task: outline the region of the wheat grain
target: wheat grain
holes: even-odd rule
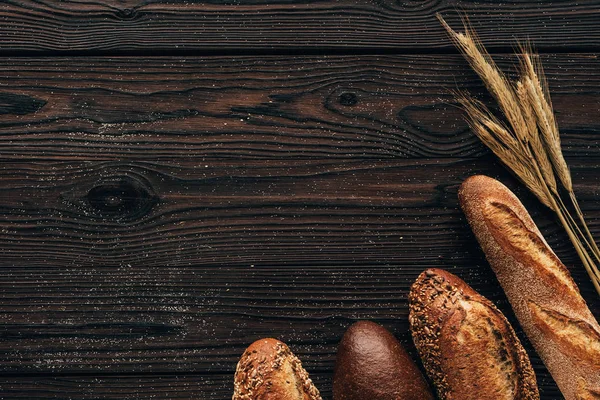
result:
[[[489,91],[498,103],[502,111],[505,115],[515,134],[523,140],[525,140],[526,124],[520,111],[516,94],[505,75],[500,71],[490,56],[482,45],[474,32],[465,25],[465,34],[455,32],[443,19],[439,14],[436,15],[454,42],[467,59],[475,72],[479,75]]]
[[[541,136],[547,147],[550,158],[557,175],[563,186],[570,192],[573,191],[571,175],[562,153],[560,137],[557,121],[556,122],[550,98],[548,86],[546,78],[538,56],[531,54],[528,49],[522,48],[521,60],[521,74],[527,77],[527,88],[531,100],[535,105],[534,109],[540,126]]]
[[[489,111],[485,105],[477,100],[463,93],[456,96],[457,100],[463,107],[467,114],[467,121],[472,130],[482,141],[505,165],[511,169],[542,203],[551,208],[551,202],[539,181],[532,172],[534,169],[531,163],[534,159],[534,155],[526,144],[516,139],[507,127],[492,114]]]
[[[540,137],[537,125],[535,108],[532,104],[532,100],[528,89],[528,85],[518,81],[516,85],[517,87],[517,93],[520,100],[520,104],[524,118],[527,124],[527,128],[528,141],[530,144],[531,150],[536,162],[537,162],[544,181],[553,195],[558,193],[556,181],[553,170],[552,164]]]

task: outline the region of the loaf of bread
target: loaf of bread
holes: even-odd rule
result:
[[[291,352],[287,345],[275,339],[267,338],[258,340],[248,347],[238,363],[234,379],[234,392],[232,400],[322,400],[319,392],[313,384],[298,358]]]
[[[459,191],[460,203],[475,234],[488,260],[507,296],[522,327],[567,400],[600,399],[600,327],[587,306],[569,272],[550,248],[524,207],[512,192],[499,182],[491,178],[479,175],[471,177],[464,182]]]
[[[351,326],[345,333],[338,348],[333,383],[333,400],[433,400],[434,398],[422,374],[407,352],[391,333],[382,326],[370,321],[359,321]]]
[[[437,269],[428,269],[421,274],[411,288],[409,296],[409,320],[414,342],[420,355],[427,373],[435,385],[439,398],[443,400],[510,400],[539,399],[535,375],[527,355],[510,324],[501,312],[488,300],[480,295],[463,281],[451,273]]]

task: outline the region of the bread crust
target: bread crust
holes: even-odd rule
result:
[[[407,352],[393,334],[382,326],[370,321],[359,321],[352,325],[345,333],[338,348],[333,383],[333,400],[433,400],[434,398],[430,389],[422,374]]]
[[[319,392],[313,384],[299,360],[284,343],[272,338],[259,339],[249,346],[238,362],[234,379],[234,393],[231,400],[322,400]]]
[[[502,313],[488,300],[479,294],[459,278],[449,272],[437,269],[428,269],[421,274],[411,288],[409,296],[410,307],[409,322],[414,341],[429,376],[435,384],[440,399],[483,400],[539,399],[535,375],[527,355],[511,326]]]
[[[569,272],[548,245],[523,205],[513,193],[501,183],[489,177],[478,175],[469,178],[462,184],[459,193],[460,203],[475,234],[488,260],[507,296],[522,327],[559,387],[566,400],[590,398],[600,391],[600,327],[587,306]]]

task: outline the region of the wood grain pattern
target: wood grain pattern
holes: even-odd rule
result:
[[[35,398],[40,400],[59,399],[81,400],[93,398],[98,399],[141,399],[150,398],[160,400],[171,400],[226,399],[230,398],[233,391],[232,374],[207,374],[203,375],[193,374],[162,375],[158,374],[151,376],[139,376],[117,375],[108,376],[98,375],[91,377],[80,376],[60,377],[16,377],[0,378],[0,390],[3,394],[3,400],[18,400]],[[331,386],[332,372],[310,371],[311,378],[319,389],[324,399],[331,399]],[[541,398],[554,399],[561,398],[560,391],[544,382],[541,386]],[[535,365],[538,360],[533,360]]]
[[[194,374],[176,375],[131,376],[125,375],[108,376],[98,375],[91,377],[48,377],[0,378],[0,392],[3,400],[32,399],[40,400],[61,399],[81,400],[93,398],[111,400],[117,399],[130,400],[136,399],[181,400],[230,399],[233,391],[232,378],[230,374],[202,375]],[[326,388],[328,384],[326,379],[322,379],[319,386]]]
[[[0,246],[3,268],[0,277],[0,371],[12,377],[0,379],[0,392],[5,399],[19,396],[137,398],[153,390],[162,398],[194,397],[203,386],[208,400],[226,398],[236,360],[250,342],[262,336],[276,336],[292,345],[319,382],[326,397],[330,395],[330,382],[337,341],[355,319],[373,319],[387,326],[409,345],[406,296],[413,279],[426,267],[450,268],[495,302],[515,321],[458,207],[456,193],[460,181],[474,173],[489,173],[516,187],[559,256],[567,263],[597,316],[600,306],[571,246],[553,218],[498,165],[472,135],[446,93],[449,80],[482,94],[481,84],[458,56],[330,56],[326,57],[229,57],[193,58],[175,62],[170,58],[12,59],[2,61],[0,72]],[[600,233],[597,119],[600,83],[588,75],[599,66],[594,55],[548,55],[545,60],[576,188],[593,232]],[[538,359],[536,369],[545,398],[556,398],[556,388]],[[164,375],[165,387],[153,378]],[[504,67],[512,60],[501,58]]]
[[[0,280],[0,370],[14,374],[131,373],[175,373],[232,374],[237,359],[247,345],[259,337],[275,335],[292,345],[309,370],[328,380],[332,371],[336,346],[345,329],[356,319],[373,319],[386,325],[409,347],[406,294],[414,278],[426,267],[447,267],[496,303],[513,319],[511,311],[457,206],[456,189],[464,177],[476,172],[498,174],[500,167],[486,160],[468,161],[455,159],[333,162],[329,159],[306,162],[300,168],[292,161],[224,162],[207,168],[192,161],[174,166],[155,163],[20,163],[2,171],[5,188],[1,247],[5,266]],[[576,259],[561,230],[530,196],[523,196],[552,245],[567,262],[596,316],[600,305],[583,270],[572,265]],[[600,211],[590,199],[598,185],[597,163],[572,163],[575,183],[594,233],[598,233]],[[135,181],[150,188],[160,200],[138,215],[125,190]],[[94,190],[101,177],[124,176],[119,190]],[[549,394],[556,390],[540,362],[536,364],[542,387]],[[95,197],[96,211],[84,203]],[[505,172],[499,178],[516,186]]]
[[[141,51],[152,54],[204,51],[243,51],[249,53],[268,50],[370,52],[385,50],[414,52],[448,49],[452,47],[434,16],[437,11],[446,15],[452,23],[459,24],[458,9],[469,15],[485,42],[492,48],[510,49],[514,44],[514,38],[531,39],[543,50],[576,49],[598,50],[600,29],[597,23],[600,13],[597,1],[549,1],[539,2],[517,1],[506,2],[463,0],[396,1],[392,0],[367,1],[347,0],[284,0],[194,1],[98,0],[92,1],[12,0],[1,3],[0,14],[0,52],[53,52],[62,51],[99,52],[122,52]]]
[[[481,157],[489,154],[467,128],[460,111],[452,101],[449,90],[459,86],[482,96],[484,88],[474,73],[470,72],[460,56],[431,56],[231,57],[193,58],[177,61],[170,58],[129,59],[125,58],[8,59],[0,61],[0,158],[17,160],[22,158],[42,160],[168,160],[191,155],[205,159],[323,158],[335,159],[469,157]],[[600,79],[593,74],[600,68],[600,61],[595,55],[559,54],[543,58],[549,80],[567,158],[596,157],[599,139]],[[501,67],[509,69],[515,58],[499,57]]]
[[[508,175],[496,164],[467,162],[453,159],[381,161],[352,161],[306,160],[301,167],[296,161],[236,161],[203,163],[193,160],[177,163],[140,162],[1,164],[0,177],[4,183],[0,190],[3,261],[9,266],[101,266],[142,265],[146,266],[225,265],[249,265],[255,262],[275,264],[354,263],[382,263],[403,261],[434,260],[440,255],[427,251],[432,248],[453,254],[458,243],[451,235],[464,228],[456,197],[457,188],[463,179],[476,172]],[[587,183],[577,188],[582,202],[592,217],[598,210],[595,202],[584,203],[596,195],[594,188],[599,179],[597,164],[593,162],[572,165],[576,179]],[[570,248],[568,243],[556,242],[557,252]],[[591,229],[597,229],[599,223],[591,219]],[[536,202],[531,208],[540,208]]]
[[[600,63],[596,53],[580,53],[600,50],[597,1],[498,2],[462,1],[249,0],[229,1],[94,0],[90,1],[10,0],[0,6],[0,127],[0,399],[223,399],[231,396],[234,366],[246,346],[259,337],[275,336],[287,342],[303,361],[326,399],[331,397],[331,382],[336,346],[346,328],[358,319],[373,319],[393,331],[415,356],[408,331],[406,295],[413,280],[426,267],[448,268],[500,306],[523,338],[508,304],[457,205],[456,190],[464,178],[475,173],[488,173],[515,188],[552,246],[572,272],[594,314],[600,317],[600,303],[568,240],[552,216],[505,171],[469,131],[448,90],[463,87],[486,99],[480,81],[454,51],[433,14],[440,12],[458,26],[458,9],[466,12],[493,53],[511,52],[515,37],[532,39],[543,52],[566,157],[573,170],[575,188],[594,235],[600,236],[600,127],[597,116],[600,109]],[[561,395],[526,340],[544,399],[556,399]],[[498,54],[499,65],[509,69],[514,57]]]

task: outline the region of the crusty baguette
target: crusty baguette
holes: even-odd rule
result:
[[[432,392],[419,369],[394,335],[382,326],[370,321],[359,321],[352,325],[345,333],[339,345],[336,360],[333,382],[333,400],[434,400]]]
[[[558,385],[566,400],[600,399],[600,327],[587,306],[569,272],[550,248],[524,207],[514,194],[499,182],[491,178],[479,175],[468,178],[462,185],[459,191],[460,203],[475,234],[488,260],[507,296],[522,327]]]
[[[416,346],[428,374],[434,383],[441,400],[522,400],[539,399],[535,376],[528,357],[513,329],[502,313],[488,300],[482,296],[455,275],[439,269],[428,269],[421,274],[411,288],[409,296],[410,313],[409,318],[411,332]]]
[[[238,363],[234,379],[234,392],[232,400],[322,400],[319,392],[313,384],[299,360],[291,351],[287,345],[275,339],[267,338],[258,340],[248,347]]]

